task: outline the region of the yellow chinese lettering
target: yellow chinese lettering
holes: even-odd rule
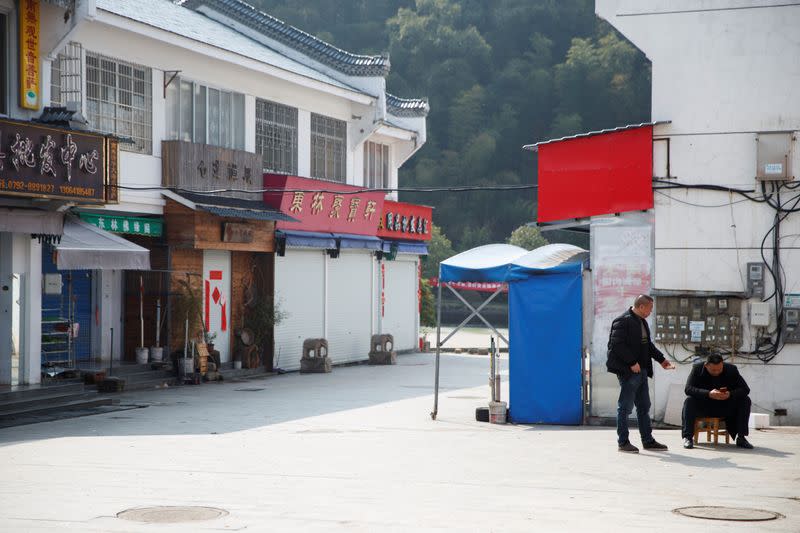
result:
[[[321,212],[323,208],[324,193],[319,192],[313,195],[311,207],[312,214],[317,214]]]
[[[334,195],[332,207],[328,218],[340,218],[340,211],[342,206],[343,200],[343,195]]]
[[[302,205],[304,198],[304,192],[296,191],[293,196],[292,203],[290,208],[290,212],[294,213],[298,213],[302,212]]]

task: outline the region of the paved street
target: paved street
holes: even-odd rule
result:
[[[657,438],[671,446],[669,453],[618,454],[612,428],[497,426],[475,422],[473,409],[487,398],[486,357],[457,355],[443,357],[440,420],[431,421],[433,367],[431,355],[406,355],[393,367],[356,366],[336,369],[329,375],[290,374],[259,380],[182,387],[124,395],[121,403],[148,407],[0,430],[2,484],[0,488],[0,530],[5,531],[349,531],[779,531],[800,532],[800,430],[791,427],[754,432],[751,439],[757,449],[746,453],[731,446],[682,450],[677,431],[656,431]],[[168,524],[149,524],[115,518],[123,510],[151,506],[205,506],[223,509],[229,514],[214,520]],[[675,507],[713,505],[766,509],[784,514],[784,519],[757,523],[707,521],[673,514]]]

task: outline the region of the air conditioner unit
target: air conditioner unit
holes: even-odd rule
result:
[[[793,167],[793,162],[796,133],[790,132],[782,133],[760,133],[756,135],[757,149],[757,160],[756,179],[766,181],[789,181],[794,180]]]

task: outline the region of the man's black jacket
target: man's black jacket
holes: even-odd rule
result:
[[[724,363],[722,373],[717,377],[712,376],[705,367],[703,363],[699,363],[694,365],[686,383],[685,390],[685,395],[700,399],[708,399],[710,391],[715,388],[726,386],[730,394],[730,399],[737,399],[749,395],[750,389],[740,374],[736,366],[728,363]]]
[[[608,344],[607,367],[608,371],[622,377],[632,374],[630,367],[639,362],[642,372],[646,372],[648,377],[653,377],[653,371],[651,358],[661,363],[665,360],[664,355],[652,344],[648,323],[637,316],[630,307],[628,310],[612,322]],[[642,344],[642,324],[644,324],[648,340],[646,344]]]

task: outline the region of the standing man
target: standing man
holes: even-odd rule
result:
[[[651,358],[656,360],[665,370],[675,368],[654,345],[651,340],[649,327],[646,320],[653,310],[653,298],[648,295],[640,295],[635,299],[633,307],[612,321],[608,346],[607,370],[617,375],[621,388],[618,401],[617,417],[618,451],[638,454],[639,449],[629,442],[628,417],[635,404],[639,431],[643,447],[652,450],[667,450],[667,446],[657,442],[653,437],[649,410],[651,405],[648,386],[648,378],[653,376]]]
[[[707,355],[705,363],[696,364],[688,377],[685,388],[686,398],[682,414],[682,427],[683,447],[687,449],[693,448],[693,437],[695,420],[699,416],[705,416],[725,418],[727,433],[736,440],[737,447],[748,449],[754,448],[746,438],[749,432],[749,419],[751,407],[749,396],[750,389],[735,365],[723,362],[722,356],[716,354]]]

